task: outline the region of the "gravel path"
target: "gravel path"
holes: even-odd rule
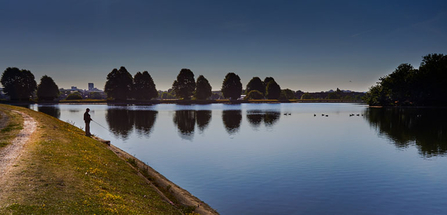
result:
[[[32,133],[36,130],[37,124],[35,120],[28,115],[18,111],[13,111],[23,116],[24,122],[23,128],[12,142],[12,143],[0,150],[0,185],[2,185],[6,177],[12,166],[13,166],[17,159],[21,155],[24,146],[28,141]]]

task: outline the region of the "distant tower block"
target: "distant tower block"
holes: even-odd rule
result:
[[[94,88],[94,83],[88,83],[88,90],[93,90]]]

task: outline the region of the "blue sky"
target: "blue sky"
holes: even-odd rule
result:
[[[60,87],[67,88],[74,85],[85,90],[88,82],[94,82],[96,87],[103,89],[107,74],[114,69],[124,65],[132,75],[139,71],[149,71],[159,90],[168,90],[182,68],[190,68],[196,76],[203,75],[209,80],[214,90],[220,90],[225,74],[233,71],[240,76],[244,87],[252,77],[257,76],[263,79],[267,76],[273,76],[281,87],[312,92],[339,88],[366,92],[380,77],[390,73],[401,63],[410,63],[417,68],[423,56],[430,53],[447,53],[447,1],[379,1],[265,1],[261,0],[251,1],[168,1],[70,0],[60,1],[0,0],[0,70],[4,71],[8,67],[16,67],[30,70],[35,76],[38,83],[43,75],[51,76]]]

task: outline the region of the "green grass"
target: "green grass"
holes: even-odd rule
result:
[[[148,185],[144,179],[137,175],[137,171],[132,168],[123,160],[119,158],[103,144],[85,136],[83,131],[69,124],[47,115],[23,108],[0,105],[1,109],[16,109],[28,114],[38,121],[38,128],[31,139],[34,140],[26,148],[26,152],[21,158],[13,173],[17,177],[12,184],[11,190],[8,194],[5,202],[0,202],[0,214],[180,214],[179,210],[163,200],[153,188]]]

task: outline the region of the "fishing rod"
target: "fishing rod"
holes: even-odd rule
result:
[[[97,122],[92,119],[91,121],[95,122],[95,123],[106,130],[111,134],[114,135],[113,132],[112,132],[107,128]]]

